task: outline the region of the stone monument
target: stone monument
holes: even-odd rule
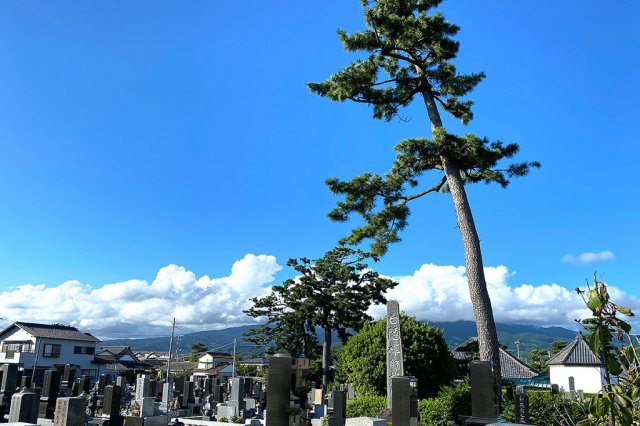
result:
[[[387,384],[387,392],[388,408],[392,410],[392,377],[404,376],[403,355],[401,336],[399,303],[396,301],[387,301],[386,343],[386,362]]]

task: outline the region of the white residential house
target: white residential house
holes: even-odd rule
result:
[[[231,364],[233,360],[233,355],[229,353],[207,351],[201,355],[198,359],[198,365],[197,369],[205,370],[223,364]]]
[[[550,378],[551,384],[557,384],[561,390],[566,391],[576,390],[581,390],[587,393],[598,393],[602,388],[604,373],[603,365],[598,357],[589,347],[585,341],[583,336],[580,332],[575,340],[570,343],[548,361]]]
[[[16,322],[0,332],[0,363],[13,363],[18,364],[20,368],[26,370],[35,368],[40,372],[45,370],[70,364],[77,366],[79,373],[91,376],[96,367],[93,363],[96,345],[100,340],[90,334],[82,332],[74,327],[57,324],[52,325],[22,322]]]

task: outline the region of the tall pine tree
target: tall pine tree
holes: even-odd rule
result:
[[[430,125],[431,139],[419,138],[404,140],[396,146],[397,158],[386,175],[366,173],[346,182],[333,178],[326,180],[331,191],[345,196],[328,216],[334,221],[346,221],[351,213],[358,213],[364,220],[364,225],[355,228],[343,241],[353,245],[369,239],[374,255],[384,255],[389,244],[400,240],[399,233],[407,224],[410,202],[434,192],[448,192],[452,198],[463,243],[469,289],[480,341],[480,359],[494,362],[497,380],[501,378],[498,340],[491,304],[484,275],[480,243],[465,188],[465,183],[494,182],[506,188],[511,177],[527,175],[530,167],[539,167],[539,163],[515,163],[503,168],[498,165],[500,160],[514,156],[518,150],[518,145],[489,141],[471,134],[457,136],[446,131],[440,116],[441,108],[466,124],[472,119],[472,101],[463,99],[484,77],[483,73],[459,74],[453,62],[458,53],[459,43],[453,39],[460,27],[448,22],[440,12],[430,13],[442,0],[360,0],[364,11],[365,30],[351,34],[339,29],[338,36],[347,51],[364,52],[366,56],[341,69],[324,82],[307,84],[312,92],[335,101],[351,101],[372,105],[374,118],[389,121],[398,115],[399,110],[417,98],[423,100]],[[441,174],[435,182],[424,186],[425,174],[431,171]]]
[[[347,247],[338,247],[327,252],[323,257],[313,261],[307,258],[289,259],[287,264],[300,274],[297,278],[287,280],[278,286],[274,286],[270,294],[263,297],[255,297],[251,299],[253,306],[243,312],[252,317],[267,317],[267,323],[256,330],[258,334],[264,332],[269,333],[269,338],[281,339],[281,331],[290,332],[294,327],[289,327],[290,324],[299,324],[297,337],[303,332],[314,338],[316,326],[323,330],[322,362],[322,383],[325,388],[329,380],[329,369],[331,362],[332,333],[336,333],[342,342],[346,342],[352,330],[358,331],[371,318],[366,312],[371,305],[387,302],[384,293],[398,284],[390,279],[380,277],[375,271],[370,270],[363,260],[368,255]],[[309,341],[314,339],[303,338]]]

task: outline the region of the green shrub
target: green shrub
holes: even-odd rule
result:
[[[228,418],[224,416],[219,416],[221,417],[217,418],[217,421],[222,422],[228,422]]]
[[[442,387],[439,392],[437,397],[421,400],[418,404],[418,409],[420,417],[420,424],[428,426],[445,426],[450,425],[457,420],[459,414],[471,414],[471,406],[470,387],[468,382],[461,382],[456,384]]]
[[[347,411],[347,417],[376,417],[378,413],[387,407],[387,399],[385,396],[371,395],[363,395],[347,402],[346,413]]]
[[[446,426],[451,424],[452,420],[451,418],[450,407],[444,399],[436,398],[431,398],[418,401],[418,408],[420,419],[420,425],[439,426]]]
[[[542,390],[538,391],[528,391],[529,401],[529,423],[537,425],[569,424],[576,423],[587,418],[586,400],[582,401],[576,399],[572,400],[566,399],[563,394],[553,394],[547,390]],[[513,398],[507,398],[505,393],[503,393],[501,417],[510,422],[515,421],[515,402]]]

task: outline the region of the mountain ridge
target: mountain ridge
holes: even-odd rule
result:
[[[548,349],[552,341],[561,340],[570,341],[575,338],[577,331],[558,326],[542,327],[544,326],[500,323],[496,323],[500,343],[507,346],[507,350],[515,354],[519,346],[521,357],[525,358],[531,349]],[[245,355],[257,352],[256,348],[249,343],[242,340],[242,334],[256,325],[246,325],[217,330],[211,330],[199,331],[178,336],[174,338],[173,350],[182,353],[189,353],[191,345],[201,342],[211,350],[232,351],[234,338],[237,342],[236,349],[238,354]],[[456,321],[454,322],[427,322],[433,326],[443,329],[445,339],[448,345],[453,348],[471,337],[477,336],[475,323],[471,321]],[[157,337],[138,339],[112,339],[103,341],[97,346],[130,346],[133,351],[153,351],[168,352],[169,348],[170,334],[165,337]],[[517,346],[515,342],[520,342]]]

